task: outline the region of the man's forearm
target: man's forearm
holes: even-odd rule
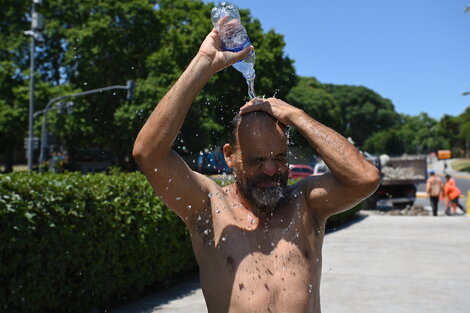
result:
[[[300,112],[292,115],[290,119],[291,123],[308,141],[317,152],[329,168],[338,181],[346,185],[354,185],[360,180],[364,180],[365,176],[371,173],[371,176],[375,176],[377,171],[358,151],[357,149],[342,136],[330,128],[318,122],[301,110]]]
[[[167,156],[176,137],[183,123],[189,109],[196,96],[213,74],[210,67],[210,62],[204,57],[198,54],[190,64],[174,85],[163,98],[157,106],[141,130],[136,140],[134,147],[134,155],[138,158],[150,157],[156,162]]]

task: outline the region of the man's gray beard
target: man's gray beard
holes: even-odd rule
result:
[[[243,194],[245,198],[251,202],[255,207],[259,209],[268,208],[276,208],[280,201],[285,195],[286,188],[286,184],[282,184],[282,181],[278,186],[263,188],[252,186],[255,184],[244,183],[237,179],[236,182]]]
[[[284,190],[280,185],[275,187],[263,188],[253,188],[251,191],[251,197],[256,207],[260,208],[267,207],[276,208],[280,200],[284,197]]]

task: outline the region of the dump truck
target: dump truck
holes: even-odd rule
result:
[[[390,157],[387,155],[382,155],[378,157],[364,153],[367,159],[372,163],[380,170],[381,176],[380,186],[375,193],[363,202],[363,209],[374,209],[379,200],[388,200],[394,207],[398,209],[413,205],[416,198],[417,185],[427,180],[427,164],[425,156],[413,155],[406,155],[398,157]]]

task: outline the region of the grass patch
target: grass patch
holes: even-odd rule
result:
[[[467,159],[463,160],[456,160],[451,163],[451,166],[454,170],[459,171],[470,172],[470,159]]]

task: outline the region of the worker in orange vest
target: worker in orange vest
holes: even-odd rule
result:
[[[455,181],[448,173],[446,176],[447,181],[444,187],[444,193],[446,197],[446,208],[450,207],[449,206],[449,202],[452,206],[452,207],[454,215],[456,214],[456,209],[457,207],[465,213],[466,211],[463,207],[459,202],[459,198],[461,193],[461,190],[456,186]],[[447,213],[447,209],[446,209],[446,213]]]

